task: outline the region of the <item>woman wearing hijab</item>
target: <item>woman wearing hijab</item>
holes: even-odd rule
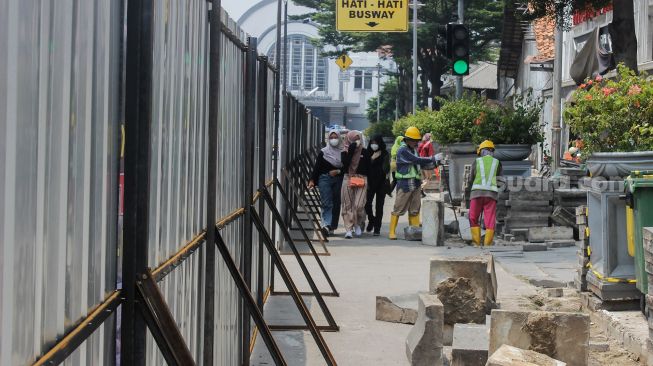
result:
[[[327,144],[319,153],[309,181],[308,186],[311,190],[317,184],[320,192],[322,216],[322,232],[325,237],[334,232],[338,225],[341,202],[341,189],[343,178],[343,165],[342,161],[343,145],[337,130],[333,129],[329,132]]]
[[[385,198],[388,188],[386,184],[390,170],[390,155],[387,150],[381,135],[372,136],[367,150],[370,157],[370,164],[368,173],[367,202],[365,208],[369,221],[366,230],[368,232],[374,231],[374,236],[379,236],[383,214],[383,209]],[[373,212],[372,205],[376,195],[375,212]]]
[[[353,235],[359,236],[363,233],[361,227],[364,223],[365,217],[366,191],[367,187],[367,175],[369,170],[370,156],[367,149],[363,149],[360,131],[353,130],[347,133],[345,141],[345,150],[342,157],[344,176],[341,193],[342,206],[341,210],[346,231],[345,238],[351,239]]]

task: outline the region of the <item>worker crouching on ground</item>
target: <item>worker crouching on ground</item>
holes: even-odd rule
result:
[[[497,177],[501,175],[502,168],[499,160],[493,157],[495,148],[492,141],[487,140],[481,143],[477,151],[478,157],[475,162],[474,169],[472,169],[468,184],[471,190],[469,196],[471,200],[469,215],[470,226],[472,241],[475,246],[480,246],[481,240],[481,230],[479,222],[479,218],[482,211],[486,231],[484,245],[488,246],[492,244],[494,238],[496,218],[496,207],[499,189],[497,183]]]
[[[421,166],[430,166],[437,165],[441,158],[441,154],[436,155],[429,158],[422,158],[417,156],[416,148],[422,137],[419,131],[416,127],[409,127],[404,134],[404,141],[398,150],[396,161],[397,169],[395,176],[397,183],[397,192],[394,207],[391,218],[390,227],[389,239],[396,240],[396,230],[398,223],[399,217],[408,211],[409,215],[409,222],[410,226],[419,226],[420,222],[419,215],[421,207]]]
[[[345,173],[342,186],[341,197],[342,204],[341,209],[344,224],[346,231],[345,238],[351,239],[353,235],[361,236],[362,232],[362,226],[365,220],[365,206],[367,199],[366,193],[367,189],[367,175],[369,170],[370,160],[370,155],[368,150],[363,148],[360,131],[351,131],[347,133],[345,144],[345,150],[342,155],[343,169]]]

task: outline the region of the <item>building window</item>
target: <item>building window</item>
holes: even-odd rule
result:
[[[372,86],[373,72],[372,70],[354,70],[354,89],[372,90]]]
[[[303,35],[290,35],[288,38],[287,50],[288,58],[287,66],[284,71],[288,81],[288,89],[295,91],[310,91],[317,87],[319,91],[327,92],[327,63],[326,58],[320,55],[321,50],[310,43],[310,39]],[[268,52],[268,56],[271,63],[276,64],[276,46],[274,43]]]

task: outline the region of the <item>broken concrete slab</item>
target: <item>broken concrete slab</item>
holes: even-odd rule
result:
[[[465,324],[455,324],[453,333],[452,356],[452,366],[484,366],[488,358],[489,336],[489,329],[488,325]]]
[[[435,292],[444,306],[444,320],[445,324],[453,325],[457,323],[475,323],[480,324],[484,323],[487,309],[485,296],[481,297],[477,295],[475,289],[471,284],[471,279],[464,277],[451,277],[440,282],[436,288]]]
[[[441,199],[429,198],[422,199],[422,243],[426,245],[439,246],[444,246],[444,231],[445,233],[444,224],[444,203]]]
[[[489,352],[493,353],[503,345],[509,345],[542,353],[565,362],[572,366],[586,365],[588,360],[588,352],[590,327],[590,319],[588,315],[580,313],[521,311],[493,310],[492,315]]]
[[[404,239],[408,241],[421,241],[422,239],[422,229],[421,227],[413,226],[409,226],[404,228]]]
[[[436,295],[426,294],[420,294],[418,298],[418,316],[415,324],[411,330],[406,341],[406,352],[409,363],[414,366],[425,366],[429,365],[442,366],[443,362],[443,346],[442,339],[444,319],[444,307]]]
[[[528,242],[544,242],[548,240],[574,240],[572,227],[565,227],[559,226],[557,227],[540,227],[530,228],[528,232]]]
[[[486,305],[488,310],[494,307],[494,302],[496,301],[497,285],[493,259],[491,255],[486,255],[462,258],[436,257],[431,258],[430,266],[429,287],[429,292],[434,294],[436,289],[441,282],[450,278],[469,278],[471,285],[475,292],[476,297],[480,299],[486,299]]]
[[[567,287],[568,283],[566,283],[562,281],[557,280],[553,280],[549,278],[529,278],[529,283],[534,286],[538,287],[547,288]]]
[[[486,366],[563,366],[567,365],[566,363],[534,351],[523,349],[507,345],[502,345],[498,350],[493,353],[487,361]]]
[[[417,317],[417,310],[409,308],[401,307],[392,297],[378,296],[376,298],[376,320],[390,322],[409,324],[415,324]],[[417,305],[417,294],[412,297]]]
[[[563,297],[564,293],[563,288],[549,288],[548,287],[547,292],[548,297],[555,297],[560,298],[558,297]]]

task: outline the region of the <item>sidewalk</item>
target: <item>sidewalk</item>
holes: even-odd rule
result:
[[[393,200],[388,198],[385,207],[385,217],[381,238],[366,234],[359,238],[345,240],[341,229],[329,242],[330,255],[321,258],[341,296],[324,298],[340,328],[340,332],[322,333],[339,365],[407,365],[404,342],[412,326],[375,321],[375,299],[377,295],[386,296],[405,295],[428,291],[429,264],[432,256],[464,257],[481,253],[481,249],[469,247],[458,247],[460,241],[450,240],[445,247],[431,247],[415,242],[401,240],[407,217],[401,217],[398,233],[400,240],[392,241],[387,239],[388,222]],[[523,253],[510,247],[496,247],[490,250],[497,262],[498,300],[502,308],[513,309],[580,311],[580,300],[572,290],[565,290],[565,297],[552,301],[543,295],[544,291],[528,283],[529,279],[549,279],[559,283],[572,281],[576,257],[574,248],[564,248],[543,252]],[[289,365],[324,365],[324,361],[309,332],[276,332],[274,334]],[[290,297],[273,296],[266,302],[265,315],[270,324],[303,324]],[[592,353],[590,365],[639,365],[628,359],[629,355],[613,342],[608,353]],[[273,365],[259,335],[251,360],[253,365]],[[301,290],[308,289],[292,256],[283,256]],[[321,289],[327,289],[312,258],[303,256]],[[323,315],[313,298],[307,297],[307,302],[318,324],[325,324]],[[596,325],[592,330],[593,339],[603,340],[602,330]],[[448,209],[444,221],[453,220],[453,213]],[[277,276],[277,285],[282,282]]]

